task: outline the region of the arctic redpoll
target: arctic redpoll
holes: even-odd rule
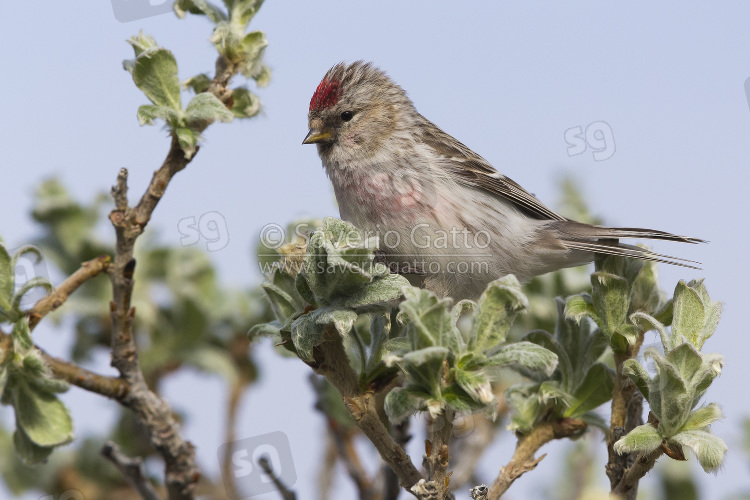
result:
[[[554,212],[512,180],[495,170],[487,161],[419,114],[403,90],[373,64],[360,62],[348,65],[341,62],[328,71],[312,97],[309,110],[309,131],[302,144],[316,144],[324,167],[333,185],[341,217],[371,236],[378,236],[380,247],[389,262],[402,269],[423,273],[425,286],[439,294],[456,298],[476,298],[490,281],[512,273],[523,283],[535,276],[562,268],[589,263],[598,254],[618,255],[691,267],[690,262],[618,242],[619,238],[644,238],[696,243],[702,240],[650,229],[601,227],[572,221]]]

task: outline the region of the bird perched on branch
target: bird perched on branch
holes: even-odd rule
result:
[[[642,238],[697,243],[703,240],[650,229],[601,227],[572,221],[554,212],[515,182],[493,168],[487,161],[418,113],[403,89],[372,64],[359,61],[352,64],[339,63],[328,71],[312,96],[309,109],[309,131],[302,144],[316,144],[323,165],[333,185],[341,216],[369,236],[378,236],[381,250],[392,265],[423,274],[425,286],[439,294],[456,298],[476,298],[490,281],[511,273],[523,282],[543,273],[590,262],[599,254],[616,255],[691,267],[694,262],[659,254],[643,248],[618,242],[620,238]]]

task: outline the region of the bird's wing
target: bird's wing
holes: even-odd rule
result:
[[[452,171],[465,185],[484,190],[507,199],[534,218],[542,220],[558,220],[563,221],[567,219],[549,208],[515,182],[497,171],[483,158],[432,123],[425,119],[423,130],[422,140],[428,147],[432,148],[437,156],[445,160],[441,163]]]

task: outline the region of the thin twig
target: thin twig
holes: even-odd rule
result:
[[[526,434],[519,437],[513,457],[507,465],[501,468],[500,472],[491,487],[487,499],[492,500],[498,500],[519,477],[528,471],[533,470],[546,455],[546,453],[535,459],[534,454],[545,444],[555,439],[561,439],[578,435],[586,429],[587,425],[583,420],[567,418],[557,420],[541,422]]]
[[[106,376],[95,373],[71,362],[65,361],[50,355],[40,348],[35,346],[45,363],[50,369],[54,377],[64,380],[71,384],[89,391],[94,392],[112,399],[119,399],[125,396],[129,390],[129,384],[122,378]],[[0,332],[0,362],[12,352],[13,344],[12,335]]]
[[[632,458],[627,454],[619,455],[614,449],[614,443],[627,432],[628,420],[628,412],[630,405],[630,401],[636,391],[636,387],[632,382],[623,372],[623,366],[625,361],[634,357],[638,354],[643,340],[643,333],[640,333],[635,345],[629,346],[625,353],[614,353],[615,369],[615,379],[612,394],[610,427],[607,440],[608,461],[605,469],[610,482],[611,492],[618,485],[627,466]]]
[[[651,453],[639,456],[631,466],[627,468],[619,484],[612,491],[622,497],[629,495],[627,494],[638,487],[639,480],[647,474],[654,466],[657,459],[664,453],[664,449],[660,446]]]
[[[121,453],[119,449],[115,443],[108,441],[103,447],[101,451],[102,455],[111,461],[123,475],[132,488],[136,490],[144,500],[161,500],[145,475],[140,457],[131,458]]]
[[[383,500],[396,500],[400,493],[401,489],[398,478],[391,468],[385,463],[382,468],[383,486]],[[406,418],[403,422],[391,426],[390,432],[396,443],[401,447],[405,449],[408,442],[412,437],[409,431],[410,423],[410,419]]]
[[[455,416],[455,412],[447,406],[435,419],[431,419],[428,427],[429,439],[425,441],[426,447],[426,452],[424,456],[423,465],[428,475],[428,480],[434,482],[438,489],[438,498],[453,498],[453,494],[448,491],[450,476],[448,469],[450,457],[449,444]]]
[[[263,456],[259,458],[258,463],[265,473],[271,479],[283,500],[296,500],[296,494],[286,486],[274,472],[271,466],[271,464],[267,457]]]
[[[60,307],[75,290],[79,288],[82,284],[106,270],[110,262],[110,256],[104,255],[83,263],[80,268],[67,278],[48,295],[39,300],[27,314],[29,318],[29,325],[30,331],[34,329],[44,316]]]
[[[345,466],[348,474],[356,486],[360,500],[374,500],[377,496],[372,479],[364,468],[353,443],[354,435],[353,430],[358,433],[356,428],[342,426],[333,416],[327,413],[327,408],[324,402],[326,385],[328,384],[324,378],[311,374],[309,379],[317,398],[315,408],[322,413],[326,420],[329,434],[333,441],[339,459]]]
[[[407,491],[423,477],[404,450],[392,437],[378,415],[374,393],[360,389],[358,377],[351,367],[340,337],[334,328],[326,328],[322,343],[314,349],[314,361],[309,363],[317,373],[323,375],[341,394],[350,413],[359,427],[373,444],[383,459],[397,475],[401,484]]]
[[[110,305],[112,324],[112,364],[129,384],[130,392],[119,401],[134,412],[136,419],[147,431],[152,443],[163,457],[165,462],[165,481],[170,500],[192,500],[200,474],[195,462],[194,445],[182,438],[178,424],[166,402],[149,388],[139,365],[133,326],[135,311],[131,304],[134,282],[133,277],[135,269],[134,248],[136,240],[143,232],[172,178],[189,164],[194,155],[190,159],[186,158],[175,135],[172,135],[170,148],[164,161],[158,170],[154,172],[152,179],[137,205],[133,209],[128,208],[127,188],[127,169],[121,169],[112,190],[115,206],[109,217],[116,231],[116,247],[114,261],[107,267],[113,290],[113,299]],[[209,90],[220,99],[229,99],[231,94],[226,85],[238,69],[234,65],[228,64],[221,55],[216,62],[217,72]]]

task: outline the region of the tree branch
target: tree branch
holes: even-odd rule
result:
[[[502,467],[491,487],[487,499],[492,500],[498,500],[519,477],[528,471],[533,470],[546,455],[542,455],[538,458],[534,458],[535,453],[545,444],[555,439],[561,439],[570,437],[580,434],[588,426],[583,420],[568,418],[563,418],[558,420],[542,422],[538,424],[528,433],[519,437],[513,457],[507,465]]]
[[[313,350],[314,361],[309,364],[317,373],[324,376],[340,393],[355,422],[376,448],[382,458],[391,468],[398,477],[401,484],[407,490],[423,478],[402,447],[392,437],[378,415],[373,392],[364,392],[360,387],[358,377],[351,367],[340,337],[335,329],[328,327],[324,333],[322,343]]]
[[[636,344],[628,347],[625,353],[614,353],[615,369],[615,379],[612,394],[610,427],[607,439],[608,462],[605,468],[609,480],[612,492],[622,479],[625,470],[632,459],[629,453],[621,455],[615,452],[613,444],[627,432],[636,426],[635,422],[642,419],[642,415],[635,416],[639,409],[642,414],[642,405],[631,406],[631,401],[636,391],[636,387],[628,377],[622,371],[624,362],[636,356],[640,349],[643,339],[643,333],[640,333]],[[629,413],[631,422],[629,426]]]
[[[109,398],[119,400],[127,396],[130,389],[129,384],[123,378],[106,376],[95,373],[73,363],[65,361],[50,355],[40,348],[38,348],[45,362],[52,372],[55,377],[66,381],[85,390],[100,394]]]
[[[627,497],[632,490],[637,491],[639,480],[647,474],[654,466],[657,459],[665,452],[661,446],[649,454],[641,455],[637,458],[631,466],[626,469],[620,482],[613,490],[613,492],[623,497]]]
[[[189,164],[194,155],[190,159],[186,158],[175,135],[172,135],[170,148],[160,168],[155,172],[145,192],[136,206],[132,209],[128,208],[127,188],[127,169],[121,169],[112,190],[115,206],[109,217],[116,233],[116,246],[114,260],[107,269],[112,284],[113,299],[110,305],[112,324],[112,364],[130,386],[130,392],[119,401],[134,412],[136,419],[147,431],[153,444],[165,460],[165,481],[170,500],[192,500],[200,474],[195,462],[195,450],[192,444],[181,437],[178,424],[166,402],[149,388],[140,369],[134,336],[133,321],[136,309],[130,306],[134,282],[133,277],[135,269],[134,248],[136,240],[143,232],[172,178]],[[236,67],[228,65],[221,55],[216,64],[217,71],[209,90],[225,102],[232,96],[226,85],[236,72]]]
[[[50,294],[39,300],[27,314],[29,321],[29,325],[30,331],[34,329],[44,316],[60,307],[75,290],[88,280],[96,276],[107,269],[111,259],[108,255],[103,255],[83,263],[79,269],[67,278],[57,287]]]
[[[145,476],[140,457],[134,458],[128,457],[121,453],[116,444],[110,441],[105,444],[101,451],[102,455],[111,461],[123,475],[128,483],[139,493],[144,500],[160,500],[159,497],[153,487]]]

